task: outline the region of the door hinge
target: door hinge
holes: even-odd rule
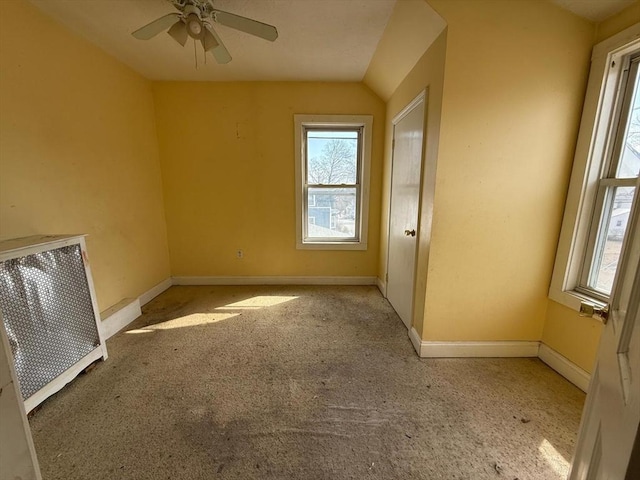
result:
[[[385,276],[385,282],[388,282],[388,273],[386,273]]]

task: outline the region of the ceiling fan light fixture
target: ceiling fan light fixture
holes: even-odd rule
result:
[[[186,25],[182,19],[173,25],[168,31],[167,33],[182,46],[185,46],[188,39],[188,34]]]
[[[187,31],[190,36],[195,39],[200,39],[203,31],[203,26],[198,16],[194,14],[187,15],[186,21]]]

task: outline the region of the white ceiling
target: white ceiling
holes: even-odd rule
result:
[[[550,0],[554,3],[565,9],[570,11],[582,17],[595,22],[600,22],[613,15],[625,8],[637,2],[639,0]]]
[[[167,0],[29,0],[35,5],[69,28],[112,55],[148,79],[157,80],[212,81],[362,81],[397,0],[214,0],[216,8],[252,18],[278,27],[279,38],[272,43],[218,24],[217,31],[234,59],[227,65],[218,65],[210,54],[205,60],[201,46],[197,50],[197,69],[192,40],[183,48],[164,32],[149,41],[135,40],[130,33],[163,15],[176,11]],[[640,0],[550,0],[557,5],[594,22],[601,21]]]
[[[153,80],[230,81],[256,80],[275,81],[358,81],[362,80],[389,18],[396,0],[214,0],[216,8],[252,18],[278,27],[279,37],[274,43],[219,25],[215,28],[234,59],[228,64],[218,66],[212,56],[208,55],[205,66],[201,45],[198,49],[198,69],[195,65],[193,40],[183,47],[164,33],[148,41],[135,40],[130,33],[163,15],[176,11],[167,0],[30,0],[37,7],[146,77]]]

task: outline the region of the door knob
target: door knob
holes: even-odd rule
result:
[[[415,237],[416,233],[415,229],[411,230],[405,230],[404,233],[407,236]]]

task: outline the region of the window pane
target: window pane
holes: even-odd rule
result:
[[[633,88],[633,93],[627,126],[623,143],[623,148],[617,174],[617,178],[634,178],[639,176],[640,166],[640,103],[639,82],[638,77],[640,70],[636,70],[636,76]]]
[[[626,231],[633,200],[635,187],[614,187],[612,199],[605,208],[607,209],[603,217],[604,221],[599,233],[599,237],[596,243],[596,248],[589,283],[590,287],[608,295],[610,294],[620,255],[624,236]]]
[[[358,131],[328,131],[308,130],[307,135],[307,183],[312,184],[322,184],[326,185],[337,184],[355,184],[357,175],[357,153]]]
[[[334,188],[328,189],[308,188],[308,211],[307,234],[308,238],[355,238],[356,203],[356,188]]]

